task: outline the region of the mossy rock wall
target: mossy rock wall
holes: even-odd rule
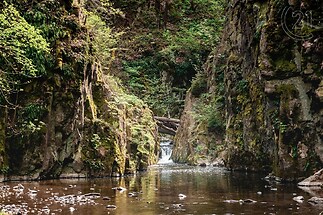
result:
[[[205,111],[204,106],[209,110],[214,107],[210,102],[199,96],[194,96],[191,89],[187,93],[185,103],[186,104],[180,120],[180,125],[174,138],[175,146],[172,153],[172,158],[175,162],[182,163],[188,163],[194,165],[223,165],[223,162],[219,156],[223,150],[223,137],[221,136],[222,130],[219,133],[219,128],[211,128],[210,123],[209,114],[204,118]]]
[[[137,171],[145,170],[148,166],[157,162],[158,148],[157,129],[151,110],[140,100],[134,96],[124,93],[120,86],[112,76],[104,75],[105,80],[89,83],[87,93],[80,91],[84,84],[80,86],[76,84],[65,88],[57,88],[48,83],[37,83],[30,87],[29,97],[21,94],[22,98],[20,105],[25,108],[37,104],[43,108],[43,112],[36,119],[27,122],[25,114],[19,115],[13,131],[9,129],[7,135],[1,135],[1,143],[5,145],[1,152],[4,156],[1,162],[7,180],[24,180],[65,177],[95,177],[118,176],[135,173]],[[15,113],[11,112],[8,116],[10,120]],[[2,126],[6,121],[1,121]]]
[[[207,76],[209,93],[214,96],[219,95],[215,93],[219,87],[219,68],[224,67],[223,77],[225,104],[224,108],[225,124],[225,130],[222,134],[225,144],[225,155],[223,159],[229,169],[273,171],[274,174],[287,180],[296,180],[312,173],[322,166],[323,156],[322,133],[322,75],[323,51],[322,28],[316,28],[318,23],[314,23],[321,15],[322,2],[316,1],[289,1],[277,0],[255,1],[245,1],[231,0],[228,5],[227,14],[227,19],[221,43],[215,52],[210,56],[211,60],[206,64],[205,72]],[[300,24],[292,17],[292,11],[304,15],[304,19]],[[305,12],[311,12],[311,26],[306,25]],[[295,24],[303,25],[295,30]]]
[[[96,177],[119,176],[147,169],[148,165],[156,163],[159,150],[157,135],[157,127],[151,111],[140,99],[125,92],[117,79],[109,75],[108,69],[103,67],[96,59],[91,48],[91,42],[92,36],[85,24],[85,14],[82,14],[83,9],[75,0],[72,8],[72,2],[53,1],[49,2],[32,4],[29,13],[41,13],[43,17],[49,17],[51,22],[55,22],[57,29],[62,30],[65,34],[49,35],[53,52],[46,73],[39,77],[27,79],[18,91],[14,91],[6,98],[9,102],[1,100],[0,109],[0,170],[5,180],[29,180],[71,177]],[[42,27],[43,22],[38,23],[34,16],[30,16],[28,21]],[[20,13],[25,14],[25,10]]]
[[[175,145],[175,146],[172,152],[172,158],[175,162],[179,163],[183,163],[192,162],[189,158],[193,155],[194,155],[193,145],[193,141],[190,139],[197,136],[194,132],[194,128],[196,127],[196,122],[193,117],[191,112],[192,112],[193,107],[191,106],[197,101],[195,101],[193,96],[190,91],[186,94],[185,107],[182,114],[181,119],[180,125],[177,131],[177,133],[174,139]]]

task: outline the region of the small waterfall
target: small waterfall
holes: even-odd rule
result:
[[[161,151],[160,160],[159,159],[158,164],[169,164],[174,162],[172,161],[171,157],[173,145],[172,141],[164,141],[160,143],[160,147]]]

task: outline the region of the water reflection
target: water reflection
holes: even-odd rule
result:
[[[6,183],[1,187],[0,203],[2,208],[14,205],[24,214],[46,214],[111,214],[126,215],[137,214],[144,215],[167,214],[290,214],[319,214],[323,209],[306,203],[311,195],[293,185],[272,184],[261,179],[262,177],[256,174],[234,173],[217,168],[209,168],[172,165],[157,165],[150,168],[147,172],[133,176],[121,178],[86,180],[58,180],[35,182],[25,182],[20,184],[25,188],[19,194],[12,188],[20,183],[14,182]],[[83,196],[94,196],[90,200],[82,202],[62,202],[54,200],[70,195],[76,200]],[[305,199],[303,204],[292,200],[297,195],[302,195]],[[30,190],[37,191],[35,196],[29,196]],[[127,189],[125,190],[111,189],[115,187],[122,187]],[[116,208],[107,208],[107,205],[116,206]]]

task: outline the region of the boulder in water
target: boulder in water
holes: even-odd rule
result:
[[[118,187],[111,188],[114,190],[117,190],[121,192],[123,192],[128,189],[125,188],[120,186]]]
[[[183,194],[179,194],[178,196],[180,200],[182,200],[186,198],[187,196]]]
[[[320,170],[313,175],[309,177],[298,183],[298,186],[307,186],[314,187],[312,186],[322,187],[323,185],[323,169]]]
[[[118,207],[115,205],[107,205],[106,208],[111,209],[116,209]]]
[[[107,201],[111,200],[111,198],[107,196],[102,197],[103,200],[107,200]]]
[[[254,203],[258,202],[252,199],[245,199],[243,200],[239,200],[240,203],[247,203],[248,204]]]
[[[309,199],[308,202],[313,205],[323,205],[323,198],[317,197],[313,197]]]
[[[302,196],[295,196],[297,197],[293,197],[293,200],[299,203],[303,203],[304,199],[304,197]]]

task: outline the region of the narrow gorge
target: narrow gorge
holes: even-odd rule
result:
[[[3,180],[28,180],[70,177],[92,177],[121,176],[143,170],[158,162],[160,151],[158,130],[175,136],[172,158],[175,162],[197,165],[212,165],[225,167],[231,170],[262,171],[269,172],[285,180],[298,180],[313,173],[322,167],[323,156],[322,135],[323,70],[322,3],[317,0],[278,0],[182,1],[134,1],[83,0],[65,1],[19,1],[7,0],[0,4],[1,13],[0,64],[0,168]]]
[[[103,214],[120,215],[157,214],[323,214],[323,75],[323,0],[5,0],[0,2],[0,215],[19,214],[58,214],[62,215]]]

